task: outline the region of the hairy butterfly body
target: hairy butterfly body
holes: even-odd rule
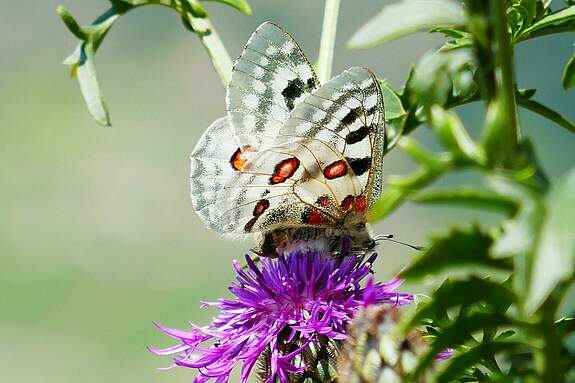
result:
[[[352,67],[321,86],[306,57],[290,35],[274,24],[269,22],[263,24],[254,32],[234,66],[227,92],[227,116],[216,120],[202,136],[191,156],[191,196],[196,211],[209,228],[223,234],[239,236],[255,235],[259,237],[261,254],[273,256],[289,247],[320,241],[335,252],[340,251],[345,242],[353,252],[363,252],[376,246],[366,223],[367,211],[377,199],[381,191],[383,154],[385,142],[383,101],[376,77],[366,68]]]

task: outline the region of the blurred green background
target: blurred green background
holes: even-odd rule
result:
[[[87,113],[77,85],[61,62],[76,44],[55,13],[56,5],[65,5],[85,24],[107,8],[107,0],[46,0],[38,1],[2,1],[0,8],[0,357],[0,382],[191,382],[193,374],[190,370],[154,371],[170,362],[147,353],[145,345],[164,346],[171,342],[151,325],[152,319],[173,327],[186,328],[188,319],[204,325],[217,313],[199,309],[199,300],[212,300],[228,294],[226,287],[233,277],[231,259],[239,259],[252,244],[226,241],[204,228],[194,213],[188,195],[188,155],[205,128],[224,112],[224,90],[196,37],[184,30],[176,14],[165,8],[141,8],[121,18],[98,52],[97,65],[103,91],[111,111],[113,128],[99,127]],[[317,57],[323,2],[304,0],[283,1],[251,0],[255,15],[249,18],[221,4],[208,4],[211,16],[232,56],[236,56],[253,30],[264,20],[272,20],[290,30],[312,61]],[[342,47],[353,31],[381,8],[382,0],[342,1],[334,74],[351,65],[365,65],[400,87],[412,62],[440,42],[437,37],[424,34],[405,38],[370,51],[348,52]],[[560,72],[573,49],[574,35],[570,34],[522,44],[515,53],[520,87],[539,87],[536,97],[575,120],[575,94],[561,91]],[[398,239],[415,244],[424,244],[426,234],[455,222],[486,222],[498,217],[486,212],[407,205],[375,227],[376,233],[394,233]],[[575,163],[575,136],[530,113],[522,111],[521,118],[525,133],[531,136],[549,176],[558,177]],[[410,249],[384,242],[377,265],[378,277],[383,280],[397,272],[414,254]],[[386,174],[404,174],[416,166],[397,150],[386,158]],[[483,105],[477,104],[460,110],[468,127],[476,134],[484,115]],[[424,127],[414,135],[430,148],[439,148],[431,133]],[[462,173],[440,182],[476,182],[475,175]],[[411,291],[426,291],[432,284],[404,287]]]

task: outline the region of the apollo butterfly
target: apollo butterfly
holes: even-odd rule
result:
[[[241,236],[256,234],[260,237],[260,252],[268,256],[275,256],[288,246],[313,240],[321,240],[334,251],[340,250],[346,237],[353,252],[364,252],[376,245],[366,224],[366,213],[380,195],[385,137],[383,100],[377,79],[369,69],[354,66],[321,85],[301,49],[289,34],[273,23],[267,22],[256,29],[234,65],[230,84],[227,89],[227,116],[216,120],[201,137],[191,156],[191,195],[194,207],[208,227],[220,233]]]

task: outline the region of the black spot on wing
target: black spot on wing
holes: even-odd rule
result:
[[[352,124],[357,118],[358,117],[358,113],[360,110],[360,108],[352,108],[341,121],[342,124],[348,125]]]
[[[306,86],[300,78],[296,78],[288,81],[288,85],[283,89],[282,94],[284,96],[287,106],[290,111],[294,109],[294,101],[298,98],[305,92]]]
[[[310,92],[316,88],[316,82],[314,78],[312,77],[307,80],[308,92]]]
[[[357,107],[359,108],[354,108],[349,111],[341,120],[336,131],[337,132],[339,132],[343,130],[355,122],[361,112],[361,108]]]
[[[353,144],[357,143],[361,141],[368,136],[370,132],[370,128],[364,125],[358,129],[347,134],[345,138],[346,143],[349,144]]]
[[[371,163],[371,157],[357,158],[352,158],[346,157],[346,159],[349,165],[357,176],[359,176],[365,173],[369,170]]]

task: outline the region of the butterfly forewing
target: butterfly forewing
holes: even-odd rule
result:
[[[288,118],[290,113],[303,98],[320,85],[307,59],[297,44],[289,34],[273,23],[265,22],[254,32],[234,66],[230,84],[227,91],[227,106],[228,114],[240,147],[249,147],[260,151],[270,144]]]

